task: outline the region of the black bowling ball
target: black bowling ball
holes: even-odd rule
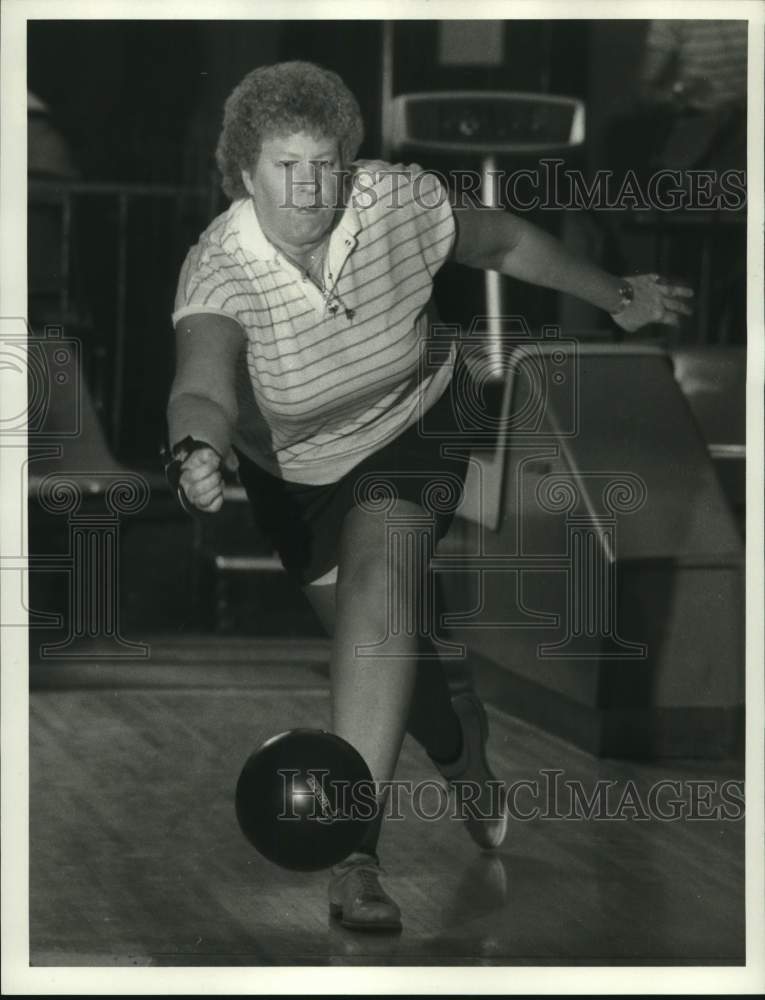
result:
[[[248,758],[238,780],[235,799],[237,820],[246,838],[267,859],[287,869],[309,871],[327,868],[342,861],[358,847],[375,813],[376,805],[372,776],[362,756],[347,741],[326,731],[305,728],[292,730],[270,738]]]

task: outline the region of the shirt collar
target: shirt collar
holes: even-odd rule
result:
[[[238,231],[238,241],[240,246],[249,256],[259,260],[277,260],[278,253],[274,245],[269,242],[262,230],[254,208],[254,204],[251,198],[247,197],[241,201],[236,210],[236,220]]]
[[[237,230],[239,246],[252,258],[264,261],[275,261],[279,259],[279,254],[276,248],[267,238],[263,232],[255,211],[253,200],[248,197],[239,202],[235,207],[234,217]],[[355,245],[357,235],[361,229],[361,222],[357,209],[349,201],[330,239],[330,245],[337,239],[342,240],[348,250]]]

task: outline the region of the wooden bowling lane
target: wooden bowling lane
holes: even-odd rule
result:
[[[737,964],[744,961],[743,820],[534,820],[512,822],[507,842],[495,855],[478,852],[457,821],[417,819],[406,796],[402,798],[403,821],[388,822],[380,845],[388,889],[401,906],[405,928],[400,935],[365,935],[344,930],[327,918],[326,873],[289,873],[261,859],[238,831],[233,806],[235,782],[246,756],[266,737],[295,726],[327,726],[330,701],[321,668],[326,646],[301,643],[204,641],[152,643],[152,665],[62,663],[34,670],[30,727],[30,929],[32,965],[434,965]],[[725,780],[739,777],[737,765],[707,762],[643,763],[599,760],[491,708],[491,757],[501,779],[545,782],[542,769],[563,771],[561,779],[581,781],[588,790],[598,778],[614,783],[618,798],[631,780],[641,796],[658,780]],[[433,776],[419,747],[407,739],[397,777],[416,782]],[[523,810],[533,803],[518,794]]]

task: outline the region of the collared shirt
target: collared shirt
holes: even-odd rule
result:
[[[454,349],[431,361],[428,343],[435,314],[432,307],[432,279],[452,249],[456,230],[447,195],[437,178],[418,167],[360,160],[355,166],[351,197],[331,235],[324,266],[324,293],[265,238],[250,198],[236,201],[208,227],[189,252],[180,275],[173,319],[177,326],[187,315],[209,313],[229,316],[241,325],[247,339],[237,373],[238,422],[233,444],[266,470],[289,481],[317,484],[333,482],[413,424],[443,393],[451,377]]]

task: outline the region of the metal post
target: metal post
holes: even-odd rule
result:
[[[490,362],[489,369],[490,377],[500,380],[503,376],[502,321],[504,313],[503,302],[502,275],[498,271],[485,270],[484,277],[487,323],[487,349]],[[495,159],[491,154],[482,159],[481,204],[490,208],[500,208]]]

